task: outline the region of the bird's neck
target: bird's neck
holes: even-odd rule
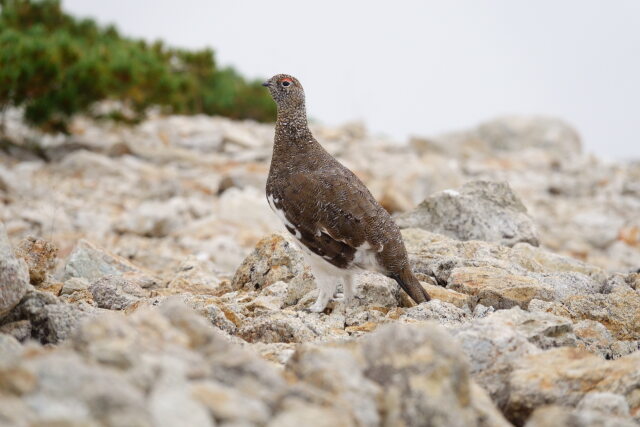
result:
[[[276,137],[281,136],[285,139],[297,139],[299,136],[303,138],[311,134],[309,130],[308,125],[305,106],[303,104],[297,106],[294,108],[279,108],[277,113],[276,130]]]
[[[306,112],[304,104],[296,106],[296,108],[278,108],[276,127],[275,130],[274,153],[274,158],[294,153],[301,150],[306,150],[316,143],[308,127]]]

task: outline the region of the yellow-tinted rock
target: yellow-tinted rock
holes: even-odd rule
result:
[[[471,302],[475,300],[473,296],[455,291],[455,290],[445,288],[440,286],[428,284],[423,282],[422,285],[432,299],[438,299],[442,301],[450,303],[460,308],[464,307],[466,305],[474,305],[476,304]]]
[[[503,270],[494,268],[468,267],[454,269],[451,273],[449,287],[453,290],[476,297],[478,303],[498,309],[509,308],[518,305],[524,309],[528,307],[529,302],[533,299],[550,300],[554,294],[553,289],[532,278],[507,273]]]
[[[640,409],[640,369],[640,352],[611,361],[607,361],[582,349],[562,347],[526,356],[518,361],[509,379],[510,395],[505,412],[508,418],[516,424],[522,424],[534,409],[549,403],[565,406],[576,406],[586,393],[595,391],[616,393],[626,397],[632,414],[637,413]]]

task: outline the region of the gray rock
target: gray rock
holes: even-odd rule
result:
[[[172,384],[171,386],[155,388],[149,399],[149,408],[153,422],[153,426],[162,427],[172,427],[178,425],[188,427],[212,427],[216,425],[215,421],[205,406],[193,398],[188,387]]]
[[[236,331],[238,336],[251,343],[255,342],[274,343],[278,342],[285,343],[298,343],[315,341],[317,339],[343,338],[348,335],[344,327],[344,316],[334,313],[330,316],[286,309],[285,310],[269,312],[262,316],[252,319]]]
[[[561,256],[527,244],[518,244],[511,248],[491,243],[479,241],[461,242],[420,229],[411,228],[402,230],[403,237],[408,251],[413,270],[418,274],[435,277],[439,284],[466,294],[476,296],[476,302],[499,309],[519,305],[525,309],[532,299],[551,300],[575,293],[591,292],[609,276],[599,268],[565,256]]]
[[[568,408],[560,406],[550,405],[536,409],[525,425],[525,427],[574,427],[578,426],[609,427],[636,427],[637,423],[632,420],[619,417],[613,417],[598,411]]]
[[[529,147],[538,148],[555,153],[561,157],[571,157],[581,152],[581,140],[575,129],[565,122],[556,118],[535,116],[525,117],[510,116],[496,119],[482,124],[477,128],[477,133],[480,138],[489,142],[491,147],[501,151],[518,151]]]
[[[214,272],[211,263],[196,259],[196,257],[190,256],[181,263],[176,274],[171,280],[167,286],[167,288],[180,293],[205,294],[213,295],[222,292],[220,280]]]
[[[353,352],[343,348],[322,347],[309,345],[303,345],[298,347],[296,351],[286,366],[287,371],[295,375],[298,379],[309,383],[336,396],[335,405],[348,414],[355,420],[357,425],[366,426],[379,426],[382,422],[377,403],[382,399],[383,391],[379,385],[365,376],[361,365]]]
[[[598,411],[612,416],[623,417],[630,417],[629,405],[624,396],[607,392],[592,392],[586,394],[578,404],[577,408]]]
[[[170,299],[174,299],[182,302],[194,310],[206,319],[213,325],[222,330],[230,334],[235,334],[237,327],[236,323],[241,324],[245,318],[243,314],[237,311],[243,309],[236,305],[227,304],[227,302],[216,298],[209,297],[205,295],[195,295],[183,294],[170,297]],[[233,299],[234,295],[227,295],[229,299]]]
[[[89,281],[83,278],[70,278],[64,282],[61,291],[61,295],[69,295],[75,292],[88,290],[90,285]]]
[[[0,161],[0,216],[10,236],[45,236],[65,253],[82,237],[109,250],[80,243],[67,263],[65,279],[47,284],[53,260],[32,240],[25,241],[24,259],[31,257],[31,280],[48,293],[26,294],[0,321],[0,350],[9,355],[0,359],[0,425],[219,425],[229,427],[256,425],[507,425],[491,398],[519,425],[533,420],[547,403],[566,407],[541,419],[549,425],[623,425],[639,413],[636,378],[640,318],[640,275],[611,274],[640,268],[639,164],[607,162],[581,153],[575,131],[557,120],[507,118],[411,147],[368,135],[362,127],[330,128],[314,125],[316,137],[364,181],[375,197],[391,212],[407,212],[427,195],[471,181],[508,182],[513,192],[487,184],[471,201],[478,226],[443,218],[459,232],[488,223],[496,226],[495,241],[457,240],[421,229],[402,229],[414,270],[435,300],[412,308],[393,281],[372,273],[357,278],[357,299],[350,308],[334,300],[324,315],[303,312],[317,293],[312,275],[292,240],[271,236],[257,242],[282,226],[263,198],[274,126],[202,116],[167,117],[151,113],[149,120],[135,127],[115,126],[82,118],[73,119],[71,136],[50,137],[17,125],[55,157],[53,161]],[[544,249],[505,238],[495,217],[516,227],[523,210],[512,193],[526,205]],[[9,119],[7,129],[16,129],[16,120]],[[114,280],[97,289],[88,285]],[[447,326],[445,331],[428,320]]]
[[[36,285],[45,281],[54,268],[56,264],[58,249],[55,245],[45,240],[32,237],[28,237],[20,242],[16,250],[16,256],[25,260],[29,268],[30,280],[32,284]]]
[[[264,402],[240,391],[231,386],[225,385],[210,381],[202,381],[191,385],[190,395],[198,402],[205,406],[216,420],[223,421],[241,423],[246,423],[249,425],[256,425],[264,424],[271,417],[271,410],[268,405]]]
[[[15,373],[9,374],[7,380],[16,375],[32,376],[34,383],[23,391],[22,397],[31,409],[34,416],[42,426],[55,423],[73,425],[82,425],[151,426],[149,414],[145,406],[145,396],[143,392],[132,385],[121,372],[107,369],[98,369],[82,360],[80,356],[66,349],[49,353],[20,364]]]
[[[16,258],[12,250],[4,225],[0,221],[0,318],[8,313],[18,304],[29,288],[29,272],[26,263],[22,260]]]
[[[186,307],[175,299],[171,299],[161,305],[161,313],[171,324],[175,328],[188,337],[188,347],[194,349],[204,357],[215,367],[210,374],[211,379],[228,386],[233,387],[265,402],[270,406],[274,406],[285,389],[285,381],[275,367],[264,360],[254,353],[230,342],[204,318]],[[141,314],[151,316],[147,312]]]
[[[228,333],[233,334],[236,332],[237,328],[235,324],[226,317],[225,313],[216,305],[212,304],[208,305],[204,308],[204,314],[207,319],[210,320],[213,325]]]
[[[500,311],[486,317],[451,330],[452,334],[457,338],[470,362],[470,371],[473,377],[489,394],[498,407],[503,407],[509,399],[508,379],[515,362],[520,358],[526,355],[538,353],[540,350],[523,334],[499,317],[495,317]]]
[[[88,288],[92,295],[95,302],[97,303],[98,307],[113,310],[122,310],[141,299],[149,296],[149,291],[143,289],[135,282],[128,280],[124,277],[115,275],[107,275],[93,282]]]
[[[421,228],[461,240],[481,240],[499,243],[508,246],[524,242],[538,247],[539,241],[534,223],[527,214],[527,210],[506,182],[473,181],[463,185],[459,190],[446,190],[435,194],[424,200],[415,211],[399,216],[396,221],[401,228]]]
[[[141,236],[158,238],[165,237],[184,226],[188,223],[206,214],[208,209],[204,202],[195,198],[173,197],[166,201],[146,200],[141,203],[136,209],[126,212],[121,220],[116,222],[114,226],[115,230],[120,233],[129,233],[136,234]]]
[[[64,275],[63,280],[74,278],[84,278],[91,282],[99,279],[107,275],[121,275],[125,273],[145,274],[142,270],[123,258],[113,254],[109,253],[86,240],[81,239],[77,244],[70,256],[64,268]]]
[[[0,367],[6,361],[18,356],[22,351],[22,347],[17,339],[10,335],[4,334],[0,334]]]
[[[548,153],[555,159],[563,161],[572,158],[581,153],[581,142],[578,133],[564,121],[552,117],[530,116],[504,116],[481,124],[475,128],[467,131],[452,133],[430,139],[416,138],[411,142],[417,148],[445,153],[455,156],[471,156],[494,155],[501,152],[527,152],[533,149]]]
[[[602,284],[590,277],[580,272],[563,272],[561,273],[543,273],[533,274],[530,276],[537,278],[542,283],[553,289],[555,294],[554,297],[555,300],[561,301],[571,296],[578,295],[596,294],[600,292],[602,288]]]
[[[606,359],[615,359],[631,353],[640,349],[640,341],[624,341],[616,340],[608,329],[602,324],[596,321],[590,320],[582,320],[574,324],[573,328],[578,340],[578,346],[584,348],[593,353],[597,354]]]
[[[85,304],[74,305],[61,302],[49,293],[37,291],[29,291],[20,303],[3,321],[3,326],[18,321],[28,321],[30,325],[31,337],[43,343],[58,343],[68,338],[76,329],[81,322],[97,314],[96,309]]]
[[[478,319],[486,317],[491,314],[495,312],[495,309],[492,307],[487,307],[481,304],[477,304],[474,308],[473,313],[472,313],[474,318]]]
[[[518,360],[508,378],[509,398],[504,408],[504,412],[508,419],[516,424],[522,424],[536,408],[549,404],[576,407],[588,393],[594,392],[619,394],[626,399],[631,413],[635,413],[640,407],[640,401],[635,397],[640,386],[640,372],[638,368],[640,361],[640,352],[611,361],[604,360],[597,356],[583,350],[569,347],[562,347],[523,357]]]
[[[349,413],[341,412],[333,408],[331,404],[323,405],[311,403],[297,399],[286,399],[283,410],[270,420],[267,427],[297,427],[301,426],[320,427],[347,426],[355,425],[353,419]]]
[[[471,267],[453,268],[448,278],[447,288],[462,293],[474,296],[473,302],[498,309],[507,309],[515,306],[519,306],[526,309],[533,299],[552,300],[555,296],[555,291],[550,284],[546,284],[527,274],[511,274],[502,269],[494,268]]]
[[[400,316],[399,320],[404,321],[416,320],[421,321],[432,320],[436,321],[441,325],[447,327],[460,326],[470,320],[470,314],[464,310],[459,308],[452,304],[444,302],[437,299],[432,299],[431,301],[406,309],[405,313]]]
[[[292,305],[309,292],[315,288],[313,277],[305,268],[302,255],[289,240],[278,234],[272,234],[258,242],[253,252],[245,259],[237,270],[232,281],[232,289],[254,290],[259,291],[279,281],[289,282],[289,289],[287,299],[288,304]]]
[[[22,342],[31,337],[31,324],[29,320],[20,320],[8,323],[0,326],[0,333],[9,335]]]
[[[615,287],[609,294],[583,294],[570,296],[562,302],[568,316],[575,321],[584,320],[594,320],[604,324],[617,340],[636,341],[640,340],[640,293],[628,287]]]
[[[508,310],[500,310],[490,314],[484,318],[463,325],[450,330],[461,343],[471,363],[471,372],[475,380],[488,392],[499,407],[504,407],[509,398],[508,378],[516,363],[524,356],[538,353],[542,349],[563,346],[576,346],[576,341],[571,322],[567,319],[545,313],[530,313],[515,307]]]
[[[384,325],[371,334],[362,338],[361,353],[366,363],[365,376],[380,386],[384,392],[383,407],[384,425],[395,425],[470,426],[482,424],[482,417],[473,407],[471,394],[472,384],[467,363],[460,349],[446,332],[435,324],[431,323],[420,327],[407,325]],[[495,425],[507,425],[500,415],[494,418]]]
[[[500,310],[487,317],[485,321],[490,323],[501,324],[514,328],[517,332],[525,336],[529,341],[541,349],[546,349],[556,347],[568,346],[575,347],[577,342],[576,336],[574,335],[573,326],[570,320],[566,318],[546,313],[536,312],[528,312],[517,307],[507,310]]]
[[[369,307],[373,306],[389,308],[397,307],[401,305],[402,297],[400,288],[394,280],[379,274],[366,272],[355,277],[354,301],[349,308],[360,306],[363,307]]]

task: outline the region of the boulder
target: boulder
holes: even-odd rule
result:
[[[130,233],[148,237],[164,237],[181,228],[191,221],[210,213],[210,209],[207,203],[202,200],[195,198],[174,197],[167,200],[157,200],[143,201],[139,206],[124,213],[122,218],[114,224],[114,229],[119,233]]]
[[[223,284],[214,272],[212,263],[201,260],[191,255],[181,263],[176,274],[170,281],[167,286],[172,292],[177,293],[205,294],[212,295],[224,292]]]
[[[592,410],[604,413],[616,417],[630,417],[629,404],[623,395],[606,392],[590,392],[583,397],[578,404],[578,408],[581,409]]]
[[[337,314],[329,316],[301,311],[295,311],[291,309],[286,309],[279,311],[270,311],[263,315],[254,318],[244,324],[237,332],[238,336],[251,343],[257,342],[272,343],[294,343],[311,342],[318,339],[345,338],[349,336],[345,328],[345,317]]]
[[[351,426],[356,425],[348,413],[336,411],[329,405],[323,405],[310,403],[299,399],[289,398],[283,404],[284,410],[278,413],[267,425],[269,427],[292,427],[305,426],[322,427],[345,426]]]
[[[634,427],[638,424],[632,420],[614,416],[597,411],[585,409],[575,409],[554,405],[548,405],[536,409],[525,425],[525,427],[564,427],[587,426],[610,427]]]
[[[562,256],[527,244],[518,244],[511,248],[493,243],[478,241],[459,241],[421,229],[410,228],[401,230],[413,269],[415,273],[434,277],[440,286],[446,286],[454,269],[462,267],[489,268],[500,270],[507,274],[531,277],[545,287],[550,287],[545,281],[548,274],[558,274],[559,280],[564,280],[560,273],[581,273],[598,283],[606,281],[608,275],[600,268],[566,256]],[[566,283],[563,287],[574,290],[583,285],[592,289],[593,283],[569,277],[566,279],[577,282],[574,284]]]
[[[354,425],[457,426],[473,426],[484,425],[507,426],[508,424],[491,403],[485,393],[470,379],[468,366],[459,348],[446,332],[434,323],[428,322],[421,326],[409,325],[385,325],[353,344],[344,344],[337,347],[300,346],[285,367],[299,380],[306,381],[333,396],[340,396],[331,403],[335,411],[348,413]]]
[[[0,334],[0,365],[11,359],[20,355],[22,351],[22,347],[19,341],[14,337],[10,335],[2,333],[4,334]]]
[[[107,275],[121,275],[127,273],[145,275],[142,269],[134,265],[126,259],[111,253],[93,244],[86,240],[80,239],[68,259],[64,268],[64,275],[63,280],[77,277],[86,279],[92,282],[101,278]]]
[[[460,344],[470,363],[470,372],[476,382],[486,390],[498,407],[503,407],[509,399],[508,379],[515,363],[521,357],[540,352],[539,348],[529,341],[528,337],[516,330],[510,322],[505,322],[503,316],[496,316],[497,312],[486,317],[450,330]]]
[[[8,328],[11,323],[22,321],[28,321],[30,326],[22,324],[21,328],[29,329],[32,338],[44,343],[57,343],[69,338],[81,322],[96,315],[96,309],[85,304],[68,304],[60,301],[55,297],[47,292],[35,291],[29,291],[10,314],[3,319],[2,324]]]
[[[18,320],[12,322],[6,323],[0,326],[0,333],[5,334],[13,337],[19,341],[22,342],[30,338],[32,333],[31,328],[31,324],[29,320]]]
[[[398,217],[396,221],[401,228],[421,228],[429,231],[446,235],[459,240],[480,240],[494,242],[508,246],[523,242],[538,246],[539,241],[533,220],[527,215],[527,209],[506,182],[472,181],[455,190],[445,190],[435,194],[426,199],[413,211]]]
[[[576,347],[577,340],[573,330],[573,325],[570,320],[563,317],[553,315],[546,313],[524,311],[517,306],[509,310],[501,310],[491,314],[486,318],[485,322],[510,326],[523,335],[532,343],[541,349],[546,349],[565,346]]]
[[[564,300],[563,304],[571,318],[576,321],[583,320],[595,320],[606,326],[617,340],[640,340],[640,293],[630,288],[624,288],[620,287],[607,294],[582,294],[572,296]]]
[[[413,138],[412,145],[420,151],[433,151],[447,154],[457,157],[474,157],[495,155],[497,153],[531,152],[533,150],[538,150],[548,154],[554,159],[566,161],[567,159],[576,157],[581,151],[581,142],[577,131],[564,121],[552,117],[532,116],[505,116],[483,123],[472,129],[465,131],[452,133],[433,138]]]
[[[640,372],[638,368],[640,361],[640,352],[611,361],[607,361],[584,350],[568,347],[562,347],[535,354],[526,355],[518,360],[508,378],[509,398],[504,409],[505,414],[509,420],[517,424],[522,424],[536,408],[549,404],[573,407],[578,406],[588,393],[596,392],[617,394],[624,397],[632,414],[640,410],[640,399],[637,392],[640,387]]]
[[[467,426],[480,425],[485,422],[482,416],[474,407],[471,391],[473,387],[466,359],[461,353],[460,349],[441,328],[432,323],[421,327],[414,326],[384,325],[372,334],[362,338],[361,353],[365,364],[364,373],[367,378],[380,386],[384,392],[382,411],[385,416],[382,424],[416,426],[422,425],[445,426]],[[495,410],[493,421],[487,421],[489,425],[508,425]]]
[[[499,309],[504,309],[519,306],[526,309],[532,299],[551,300],[554,296],[554,291],[552,287],[541,282],[532,277],[523,275],[511,274],[501,269],[476,267],[464,267],[453,269],[450,274],[447,287],[455,291],[473,296],[473,302]]]
[[[451,304],[437,299],[433,299],[429,301],[407,309],[404,312],[399,318],[399,320],[408,322],[415,321],[425,321],[430,320],[438,322],[441,325],[447,327],[459,326],[469,321],[471,317],[471,313]]]
[[[242,263],[237,270],[231,284],[231,288],[235,290],[239,289],[259,291],[279,281],[283,281],[289,284],[289,292],[288,301],[290,305],[294,304],[303,296],[315,288],[315,283],[311,274],[306,270],[302,255],[288,239],[279,234],[273,234],[260,240],[253,251]]]
[[[116,275],[107,275],[93,282],[88,288],[92,295],[98,307],[111,310],[124,310],[129,306],[142,298],[149,297],[149,291],[142,288],[135,281],[129,280],[125,277]]]
[[[616,340],[608,329],[602,324],[593,320],[581,320],[573,325],[573,329],[578,340],[578,346],[598,355],[606,359],[616,359],[627,354],[629,354],[640,349],[640,341],[626,341]]]
[[[375,426],[382,425],[382,420],[379,412],[378,403],[383,397],[383,390],[379,384],[366,377],[362,364],[355,353],[347,348],[325,347],[305,344],[299,346],[286,365],[287,372],[292,373],[299,380],[308,382],[314,386],[335,396],[334,409],[348,414],[356,425],[367,426]]]

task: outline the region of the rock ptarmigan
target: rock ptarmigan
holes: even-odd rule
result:
[[[298,241],[313,272],[319,291],[318,298],[309,310],[316,312],[323,311],[335,291],[338,280],[342,280],[346,305],[350,304],[354,291],[353,275],[359,271],[366,270],[377,271],[394,279],[416,303],[427,302],[430,298],[410,269],[407,253],[398,228],[386,210],[380,206],[365,186],[354,174],[335,159],[318,143],[309,130],[306,115],[304,90],[297,79],[289,75],[278,74],[264,83],[277,105],[277,119],[273,152],[266,188],[267,199],[270,206],[283,222],[286,228]]]

